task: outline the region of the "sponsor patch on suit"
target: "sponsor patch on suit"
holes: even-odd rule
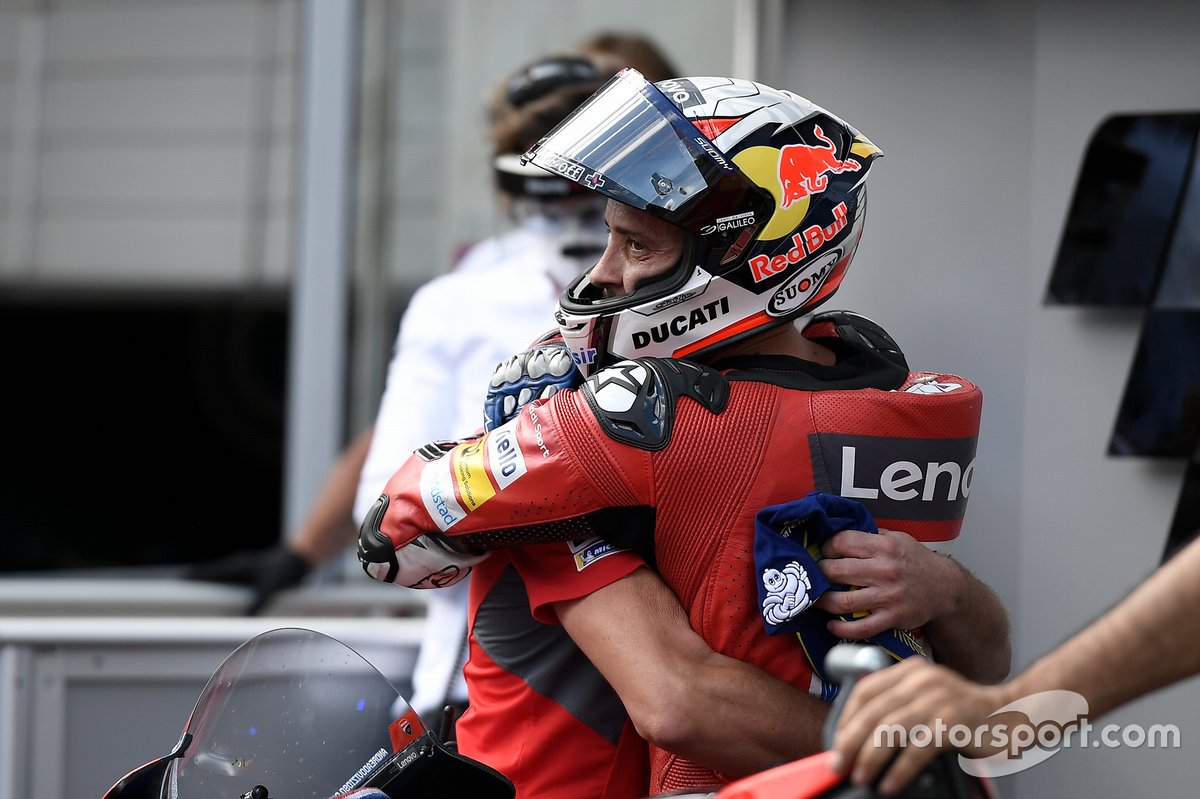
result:
[[[425,465],[421,472],[420,481],[420,495],[426,509],[440,530],[444,532],[464,518],[466,513],[456,499],[454,489],[454,479],[451,474],[450,465],[451,458],[441,458]]]
[[[574,557],[577,571],[582,571],[589,566],[607,556],[624,550],[616,547],[600,537],[589,537],[591,538],[567,541],[568,546]]]
[[[468,512],[473,511],[493,497],[496,493],[488,476],[484,463],[483,441],[460,445],[451,453],[452,467],[459,494]]]

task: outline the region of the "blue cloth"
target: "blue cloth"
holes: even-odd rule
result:
[[[836,495],[814,491],[797,500],[764,508],[756,514],[754,550],[760,610],[766,632],[771,635],[795,633],[814,674],[821,682],[821,697],[829,702],[836,696],[839,686],[828,684],[823,664],[829,649],[843,641],[828,631],[827,623],[834,615],[811,606],[824,592],[854,590],[848,586],[830,582],[818,566],[821,559],[821,544],[841,530],[857,530],[877,535],[878,529],[868,509],[859,502]],[[869,639],[898,660],[925,653],[909,631],[888,630]],[[852,615],[840,615],[845,620],[854,620]]]

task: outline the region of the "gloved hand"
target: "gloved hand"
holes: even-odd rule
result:
[[[253,599],[246,611],[247,616],[257,616],[276,592],[299,584],[312,568],[311,564],[294,551],[284,545],[270,549],[235,553],[215,560],[193,565],[183,573],[186,579],[247,586],[253,590]]]
[[[565,344],[554,342],[539,345],[502,361],[494,370],[484,405],[484,430],[489,431],[514,418],[523,407],[533,400],[551,397],[560,390],[574,388],[582,383],[582,375],[576,367]]]
[[[830,310],[818,314],[812,317],[801,333],[807,337],[817,337],[835,335],[844,340],[866,344],[892,363],[908,371],[909,367],[900,346],[882,326],[867,317],[852,311]]]

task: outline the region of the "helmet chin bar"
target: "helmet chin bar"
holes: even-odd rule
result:
[[[603,297],[603,290],[590,282],[590,269],[571,282],[561,295],[556,317],[562,336],[570,351],[576,366],[585,377],[597,370],[612,365],[625,357],[609,351],[609,334],[614,316],[625,310],[657,300],[668,300],[679,293],[689,282],[698,269],[699,236],[685,234],[683,251],[678,262],[660,279],[639,287],[629,294],[616,297]]]
[[[591,316],[582,316],[565,312],[561,307],[556,313],[556,320],[564,342],[569,350],[574,363],[584,377],[588,377],[603,365],[599,363],[600,357],[600,349],[604,340],[609,320]]]

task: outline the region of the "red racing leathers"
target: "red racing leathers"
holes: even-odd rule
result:
[[[456,582],[492,550],[515,544],[601,538],[641,551],[679,598],[695,630],[716,652],[748,662],[802,689],[813,690],[813,676],[792,635],[767,636],[758,607],[753,548],[755,515],[761,508],[800,497],[813,489],[854,498],[866,505],[882,528],[901,529],[932,546],[944,549],[959,534],[970,486],[983,395],[973,383],[955,375],[909,372],[868,347],[807,332],[839,357],[831,367],[783,356],[744,356],[712,368],[681,360],[647,359],[625,362],[592,375],[581,388],[529,405],[512,421],[475,440],[422,449],[395,474],[362,528],[359,556],[371,576],[419,588]],[[651,792],[712,783],[716,774],[662,752],[654,752]],[[535,614],[547,612],[531,599]]]
[[[481,760],[510,778],[523,799],[640,799],[648,794],[649,772],[647,745],[638,735],[617,694],[552,616],[552,603],[582,597],[645,566],[640,558],[593,540],[587,562],[577,559],[568,543],[559,542],[503,549],[476,567],[470,582],[469,627],[470,655],[464,668],[469,699],[468,709],[455,726],[460,753]]]

